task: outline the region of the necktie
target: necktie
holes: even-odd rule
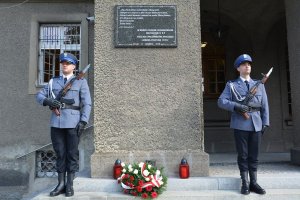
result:
[[[66,84],[67,80],[67,78],[64,78],[64,84]]]
[[[247,87],[247,88],[249,92],[249,83],[246,79],[245,83]]]

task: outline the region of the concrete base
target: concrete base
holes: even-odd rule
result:
[[[120,159],[122,162],[129,163],[135,163],[144,162],[147,160],[155,161],[158,168],[164,167],[164,173],[169,177],[179,177],[179,165],[182,158],[185,157],[187,160],[190,167],[190,176],[192,177],[209,176],[209,158],[208,154],[199,150],[193,150],[191,151],[160,151],[146,152],[142,151],[128,152],[122,152],[124,153],[117,152],[95,153],[92,155],[91,162],[91,174],[92,178],[111,178],[113,175],[113,166],[116,159]]]
[[[300,147],[295,148],[291,149],[291,163],[296,165],[300,165]]]

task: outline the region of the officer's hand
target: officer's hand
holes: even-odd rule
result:
[[[263,125],[261,132],[263,135],[265,131],[268,127],[267,125]]]
[[[234,107],[234,110],[240,112],[244,113],[249,111],[249,107],[248,106],[237,103],[236,103]]]
[[[75,129],[76,129],[77,135],[79,138],[81,136],[87,123],[88,122],[83,121],[80,121],[77,125]]]
[[[50,98],[45,98],[43,102],[44,107],[45,106],[48,106],[52,108],[59,108],[61,105],[62,104],[58,101],[54,99]]]

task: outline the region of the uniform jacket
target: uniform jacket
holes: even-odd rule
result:
[[[231,89],[230,84],[231,83],[233,84],[236,90],[242,97],[246,96],[248,90],[246,84],[239,78],[235,80],[227,82],[226,86],[224,90],[220,96],[218,100],[218,106],[221,108],[231,112],[231,117],[230,128],[242,130],[247,131],[254,131],[256,132],[261,131],[263,125],[269,126],[269,108],[268,101],[264,85],[260,84],[254,98],[249,102],[258,103],[262,106],[261,107],[260,111],[248,112],[250,119],[245,119],[241,114],[237,113],[234,109],[235,102],[239,102]],[[251,79],[249,80],[250,89],[255,85],[256,81]]]
[[[75,80],[72,84],[71,88],[64,97],[66,99],[74,99],[75,103],[74,102],[73,106],[80,106],[82,110],[66,109],[60,109],[60,116],[56,116],[55,113],[49,110],[52,114],[51,115],[50,126],[58,128],[75,128],[79,121],[83,121],[88,122],[90,117],[91,109],[91,98],[89,88],[86,79],[81,79],[79,80]],[[52,91],[56,97],[63,88],[64,86],[63,76],[53,77],[52,87]],[[45,98],[50,98],[50,92],[51,94],[49,82],[46,86],[37,93],[36,98],[37,102],[42,105]],[[67,80],[70,81],[74,76]]]

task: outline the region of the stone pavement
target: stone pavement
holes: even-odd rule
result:
[[[291,165],[289,162],[289,154],[285,153],[276,153],[274,154],[262,154],[260,158],[261,162],[258,173],[258,181],[266,190],[268,194],[264,195],[251,194],[246,196],[239,193],[240,187],[240,182],[238,168],[236,162],[236,154],[210,154],[210,177],[192,177],[188,179],[169,178],[167,191],[160,195],[158,200],[203,200],[235,200],[245,199],[250,200],[254,199],[269,200],[300,200],[300,166]],[[134,197],[122,194],[120,190],[120,185],[117,184],[116,180],[110,179],[95,179],[79,176],[74,180],[75,196],[67,198],[63,195],[53,198],[48,196],[50,188],[37,195],[24,197],[23,199],[46,200],[62,199],[81,199],[120,200],[139,199]]]

